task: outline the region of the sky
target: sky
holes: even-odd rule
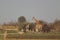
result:
[[[23,16],[25,16],[28,22],[29,21],[33,21],[32,18],[33,17],[37,18],[39,20],[43,20],[48,22],[52,22],[56,19],[59,19],[60,21],[60,0],[0,0],[0,23],[8,22],[13,21],[17,21],[18,19],[18,17]]]

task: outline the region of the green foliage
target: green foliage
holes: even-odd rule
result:
[[[20,23],[22,23],[26,22],[26,18],[24,16],[20,16],[18,19],[19,24]]]
[[[19,30],[23,29],[24,33],[26,30],[26,26],[25,28],[26,24],[26,18],[23,16],[21,16],[18,18]]]

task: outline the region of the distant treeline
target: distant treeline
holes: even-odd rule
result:
[[[17,20],[19,21],[15,22],[10,22],[6,24],[5,22],[3,25],[4,26],[18,26],[20,31],[21,31],[22,28],[24,31],[25,33],[27,28],[32,31],[34,30],[35,31],[36,26],[35,28],[36,24],[37,23],[31,22],[27,22],[26,18],[24,16],[20,16]],[[41,24],[43,25],[42,30],[42,31],[46,32],[46,31],[50,32],[48,31],[53,31],[54,32],[55,31],[60,32],[60,20],[55,20],[54,22],[50,23],[46,22],[42,20],[39,20],[40,24]],[[28,26],[29,25],[29,27],[25,27]],[[34,26],[34,27],[33,28],[33,26]]]

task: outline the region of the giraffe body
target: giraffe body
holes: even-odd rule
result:
[[[36,24],[36,29],[39,31],[43,30],[42,29],[42,24],[38,21],[40,20],[38,20],[34,17],[33,16],[34,21]]]

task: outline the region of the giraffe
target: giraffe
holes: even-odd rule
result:
[[[34,23],[36,23],[36,27],[38,31],[41,31],[42,29],[42,24],[38,21],[40,20],[37,20],[34,16],[33,19]]]

